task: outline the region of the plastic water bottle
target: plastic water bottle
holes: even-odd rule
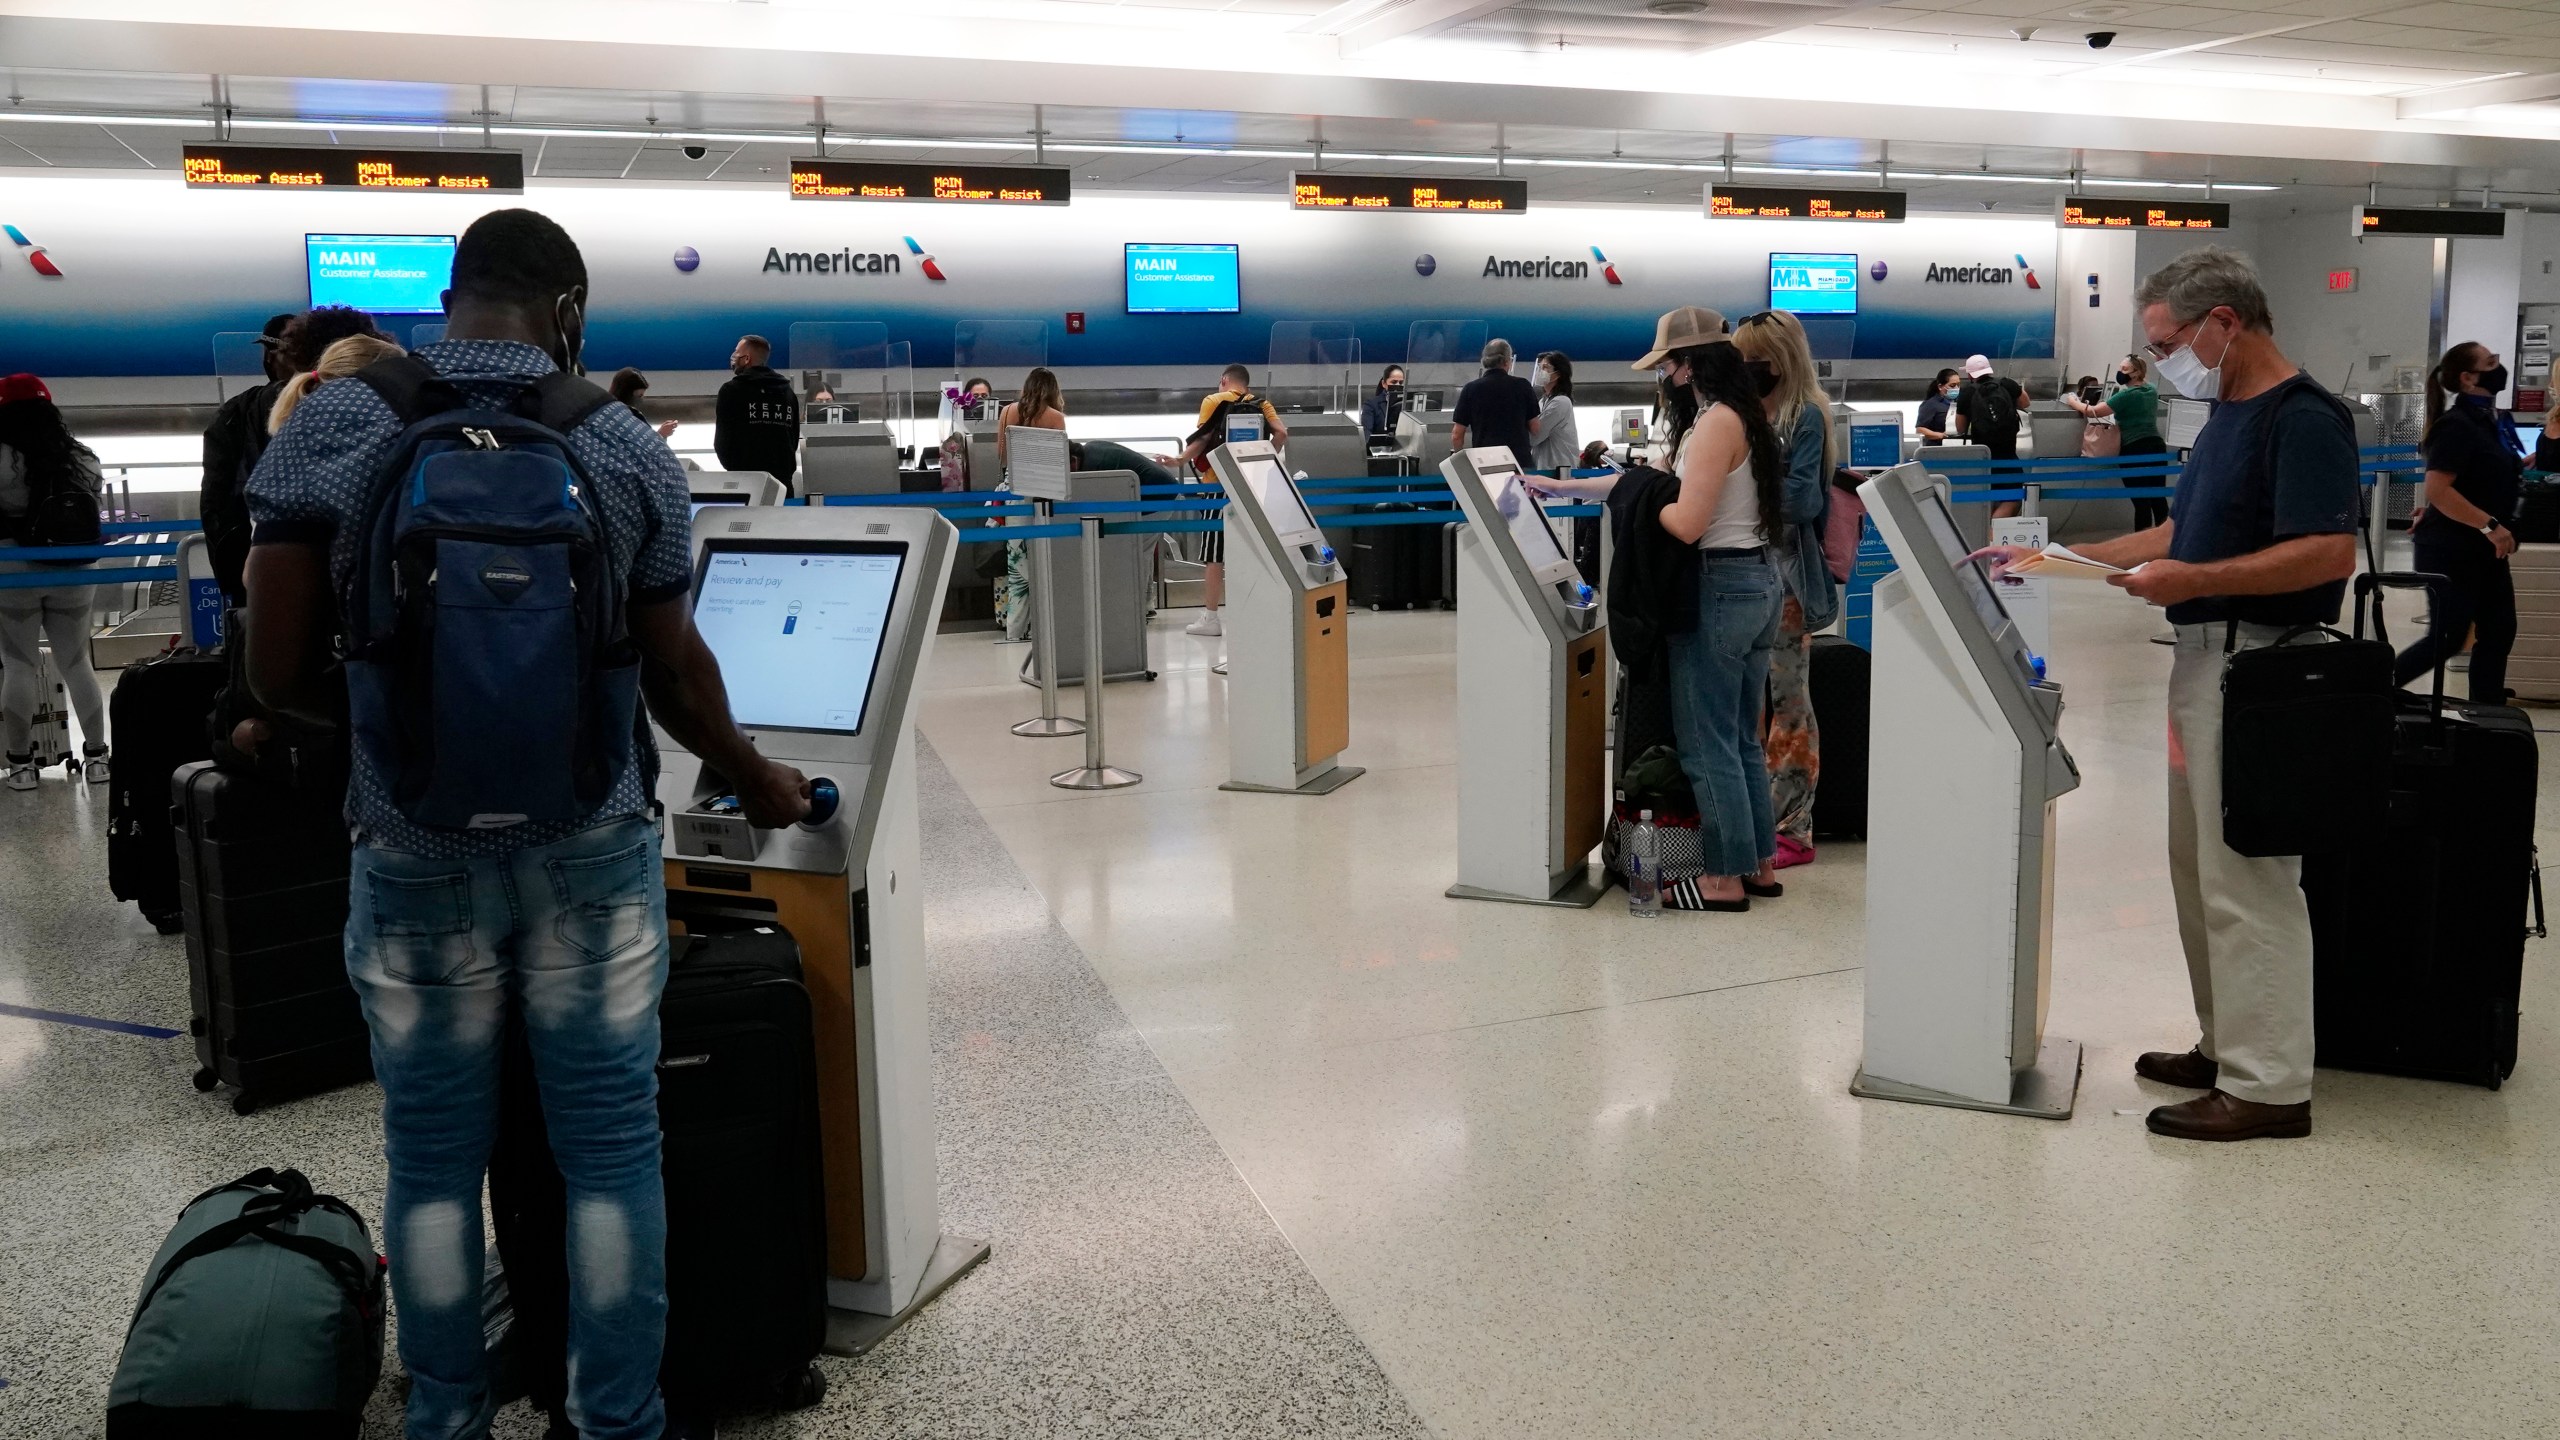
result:
[[[1631,916],[1650,919],[1661,914],[1658,868],[1659,840],[1651,809],[1640,811],[1639,821],[1630,834],[1623,860]]]

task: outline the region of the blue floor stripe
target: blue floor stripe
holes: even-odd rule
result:
[[[156,1039],[174,1038],[182,1034],[179,1030],[130,1022],[90,1017],[0,1002],[0,1015],[52,1022]]]

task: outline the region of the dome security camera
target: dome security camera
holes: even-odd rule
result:
[[[2084,38],[2090,48],[2101,50],[2110,47],[2117,37],[2118,32],[2110,31],[2088,32]]]
[[[687,159],[697,161],[704,159],[707,154],[707,147],[700,144],[687,144],[682,147],[682,152]]]

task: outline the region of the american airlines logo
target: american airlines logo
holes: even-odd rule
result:
[[[22,230],[13,224],[0,224],[0,231],[4,231],[11,244],[25,255],[30,266],[37,274],[49,278],[63,278],[63,273],[49,256],[45,247],[34,244]]]

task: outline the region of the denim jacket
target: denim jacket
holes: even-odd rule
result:
[[[1839,612],[1839,591],[1824,559],[1823,534],[1830,501],[1829,471],[1824,462],[1826,433],[1830,423],[1827,406],[1801,406],[1788,442],[1788,467],[1782,487],[1783,542],[1780,570],[1787,592],[1801,603],[1806,631],[1818,631],[1835,621]]]

